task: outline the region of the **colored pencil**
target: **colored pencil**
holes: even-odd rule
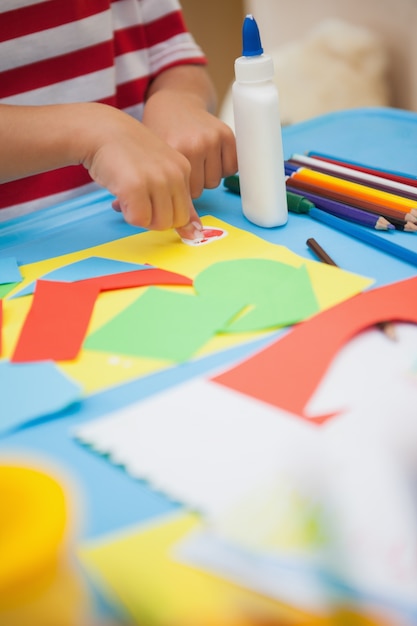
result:
[[[353,197],[342,192],[328,189],[316,184],[308,184],[304,181],[300,180],[294,176],[289,176],[287,180],[287,185],[299,189],[302,193],[307,192],[315,194],[371,212],[384,217],[389,220],[393,218],[401,219],[417,223],[417,216],[413,213],[406,213],[378,204],[372,202],[363,198]]]
[[[408,221],[401,219],[394,218],[390,217],[389,220],[390,224],[397,230],[407,232],[416,233],[417,231],[417,223],[411,222],[413,221]]]
[[[327,190],[345,194],[346,196],[356,200],[366,200],[382,207],[394,209],[405,214],[409,213],[414,214],[417,218],[417,200],[407,199],[391,193],[374,189],[366,185],[345,180],[338,177],[309,169],[305,167],[301,167],[294,171],[289,175],[295,180],[312,185],[321,189],[322,191]]]
[[[307,246],[313,251],[319,260],[327,264],[339,267],[335,262],[314,238],[309,238],[306,242]],[[376,325],[388,338],[392,340],[396,340],[396,333],[394,324],[390,322],[381,322]]]
[[[321,261],[327,264],[332,265],[337,267],[337,265],[333,259],[327,254],[317,241],[313,238],[309,238],[306,242],[307,246],[312,250],[319,259]]]
[[[316,207],[339,217],[343,219],[347,219],[361,225],[378,230],[393,230],[395,227],[385,217],[359,209],[343,203],[323,197],[319,195],[303,191],[302,195],[313,203]],[[296,189],[287,184],[287,190],[297,193]]]
[[[332,228],[357,239],[367,244],[401,260],[411,264],[417,267],[417,253],[399,245],[385,237],[381,237],[369,230],[365,229],[360,226],[346,220],[341,219],[335,216],[316,208],[309,210],[308,215],[314,219],[331,227]]]
[[[328,173],[352,182],[358,182],[379,190],[393,193],[411,199],[417,200],[417,188],[410,185],[401,183],[365,172],[356,170],[347,166],[343,166],[325,161],[318,158],[297,154],[293,154],[288,162],[300,166],[305,166],[316,171],[320,171],[324,173]]]
[[[417,176],[413,176],[405,173],[386,169],[369,166],[355,161],[329,155],[315,151],[309,151],[306,155],[325,161],[339,165],[346,166],[352,169],[370,174],[394,181],[396,181],[417,188]]]

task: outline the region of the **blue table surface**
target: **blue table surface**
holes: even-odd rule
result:
[[[250,346],[239,347],[192,364],[185,364],[171,371],[158,373],[88,397],[81,403],[50,419],[43,420],[3,437],[0,441],[0,454],[13,453],[47,460],[70,475],[81,495],[83,512],[82,538],[88,539],[159,516],[181,505],[154,491],[146,483],[131,478],[122,470],[75,441],[70,434],[76,425],[132,403],[188,378],[208,373],[220,365],[236,362],[266,341],[261,340]],[[287,159],[292,153],[313,150],[417,176],[417,114],[394,109],[370,108],[333,113],[283,129],[284,154]],[[126,224],[120,215],[111,209],[111,196],[105,191],[98,191],[72,201],[0,225],[0,256],[15,256],[20,265],[63,254],[134,234],[140,231]],[[212,215],[239,228],[246,229],[270,242],[286,246],[303,257],[314,258],[306,245],[307,238],[315,237],[340,266],[347,270],[374,278],[378,286],[415,276],[416,268],[312,220],[308,216],[290,214],[288,224],[282,228],[262,229],[251,224],[242,216],[240,198],[221,187],[206,192],[194,203],[200,215]],[[379,234],[411,249],[417,250],[417,234],[397,232]]]

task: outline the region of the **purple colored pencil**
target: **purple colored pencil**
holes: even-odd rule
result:
[[[287,182],[287,190],[301,195],[313,203],[318,208],[326,212],[336,216],[356,223],[368,227],[379,230],[392,230],[395,228],[388,220],[381,216],[376,215],[340,202],[319,196],[319,195],[293,188]]]

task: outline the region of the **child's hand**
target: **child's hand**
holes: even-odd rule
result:
[[[82,161],[93,179],[117,197],[113,205],[116,210],[120,210],[128,223],[149,229],[160,230],[176,228],[181,236],[191,239],[200,236],[201,222],[193,206],[190,195],[190,177],[191,167],[187,158],[169,146],[138,121],[114,108],[101,105],[90,105],[90,119],[85,119],[86,132],[81,143],[85,151]]]
[[[152,94],[145,106],[143,122],[161,138],[187,158],[191,166],[190,183],[190,192],[192,197],[196,198],[200,196],[204,188],[216,188],[220,183],[222,178],[234,174],[237,170],[237,161],[235,139],[233,132],[228,126],[207,111],[201,98],[196,95],[172,90],[160,90]]]

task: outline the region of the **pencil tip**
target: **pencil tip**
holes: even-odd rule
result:
[[[395,226],[392,224],[385,218],[381,216],[382,217],[379,217],[375,224],[375,228],[379,230],[390,230],[394,229],[395,231]]]
[[[388,322],[381,322],[376,325],[380,328],[380,329],[385,335],[386,337],[392,341],[397,341],[397,336],[396,329],[394,323],[390,322],[386,321]]]

